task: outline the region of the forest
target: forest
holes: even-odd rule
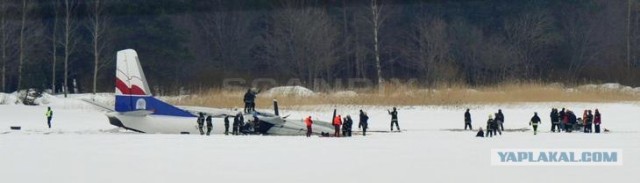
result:
[[[10,92],[28,88],[49,89],[58,93],[77,82],[79,92],[112,92],[114,87],[115,54],[119,50],[131,48],[137,51],[153,92],[159,95],[223,87],[224,80],[230,78],[254,79],[271,78],[284,83],[293,79],[300,80],[299,84],[311,88],[318,78],[329,82],[351,78],[369,79],[380,85],[391,80],[415,80],[418,87],[431,87],[447,85],[486,86],[507,82],[537,82],[573,85],[587,83],[616,82],[632,86],[640,86],[640,2],[635,0],[359,0],[71,0],[0,0],[0,54],[2,92]]]

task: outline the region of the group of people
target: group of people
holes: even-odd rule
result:
[[[352,135],[353,120],[351,116],[347,115],[344,119],[341,115],[336,115],[332,122],[335,130],[333,135],[326,133],[322,132],[321,136],[346,137],[351,137]],[[365,111],[361,110],[359,112],[359,120],[358,129],[362,129],[362,135],[365,137],[369,126],[368,121],[369,117]],[[398,123],[398,113],[396,108],[394,107],[392,111],[388,111],[389,115],[391,115],[391,131],[393,131],[393,125],[395,124],[397,130],[400,131]],[[307,128],[307,137],[310,137],[313,132],[312,131],[313,120],[312,120],[311,116],[307,116],[304,120]]]
[[[502,131],[504,131],[504,114],[503,114],[501,109],[499,109],[497,113],[493,114],[490,114],[487,121],[486,130],[486,135],[484,132],[482,128],[480,126],[477,136],[480,137],[494,137],[492,136],[502,135]],[[473,130],[471,124],[471,116],[469,111],[471,110],[467,109],[465,113],[465,129],[466,131],[468,125],[470,130]]]
[[[234,116],[232,115],[228,115],[224,117],[224,127],[225,129],[224,134],[229,136],[230,128],[231,126],[231,135],[240,135],[243,129],[248,130],[257,131],[254,129],[258,129],[260,124],[257,115],[253,115],[253,120],[245,122],[244,115],[241,114],[243,113],[239,113]],[[201,135],[210,135],[213,128],[212,116],[209,115],[205,117],[204,113],[199,113],[197,120],[198,128]],[[233,117],[233,122],[230,121],[229,117]],[[206,132],[204,131],[205,125],[206,121]]]
[[[577,117],[573,111],[563,108],[560,111],[553,107],[550,114],[551,124],[551,132],[560,132],[564,131],[569,133],[575,130],[581,130],[585,133],[593,133],[595,128],[595,133],[600,133],[601,115],[597,108],[594,113],[592,110],[584,110],[583,117]],[[504,115],[500,109],[497,113],[489,115],[486,128],[486,134],[481,127],[475,136],[479,137],[492,137],[498,134],[501,135],[504,130]],[[529,122],[529,126],[532,126],[534,135],[537,135],[538,127],[541,123],[541,119],[535,111]],[[464,130],[473,130],[471,123],[471,116],[470,111],[468,108],[464,115],[464,119],[465,125]]]
[[[206,134],[207,136],[210,135],[211,132],[213,127],[212,122],[212,116],[207,116],[205,117],[204,113],[199,113],[199,115],[197,119],[198,128],[200,132],[201,135],[205,135],[204,129],[205,120],[206,122],[206,126],[207,130]]]
[[[584,110],[582,117],[577,117],[574,112],[568,109],[563,108],[559,112],[557,108],[552,108],[550,116],[552,123],[551,132],[570,132],[581,129],[585,133],[594,133],[594,125],[595,127],[595,133],[600,133],[601,115],[597,108],[594,113],[591,109]]]
[[[333,122],[332,123],[335,129],[334,136],[337,137],[343,136],[344,137],[350,137],[352,134],[352,127],[353,121],[350,115],[346,115],[348,116],[344,118],[341,117],[341,115],[337,115],[333,120]]]
[[[332,122],[335,129],[333,136],[336,137],[352,137],[352,132],[353,120],[349,114],[344,118],[341,117],[341,115],[336,115]],[[368,124],[369,116],[363,110],[359,110],[359,120],[358,129],[362,129],[363,136],[366,136],[366,132],[368,128]],[[307,127],[307,138],[312,134],[312,129],[311,127],[312,123],[311,118],[309,115],[305,120]],[[332,136],[329,134],[324,132],[320,135],[325,136]]]

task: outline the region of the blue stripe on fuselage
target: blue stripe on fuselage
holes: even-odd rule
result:
[[[120,95],[116,95],[115,110],[118,112],[127,112],[139,110],[146,110],[153,111],[153,114],[158,115],[178,116],[185,117],[197,117],[188,112],[171,105],[159,100],[152,96],[138,96]]]

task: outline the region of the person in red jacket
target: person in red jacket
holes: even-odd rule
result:
[[[307,116],[309,117],[305,118],[304,122],[305,122],[307,128],[307,132],[306,136],[309,137],[311,136],[312,132],[312,126],[313,122],[311,118],[311,116]]]
[[[334,136],[336,137],[340,137],[340,128],[342,124],[342,120],[340,115],[338,115],[334,118],[333,122],[334,128],[335,126],[335,131]]]
[[[595,113],[593,122],[595,126],[595,133],[600,133],[601,116],[601,115],[598,109],[595,109]]]

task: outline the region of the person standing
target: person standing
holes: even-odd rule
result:
[[[593,122],[595,126],[595,133],[600,133],[601,117],[601,115],[598,109],[595,109],[594,122]]]
[[[592,127],[594,116],[591,110],[588,110],[586,117],[584,120],[584,132],[587,133],[591,133],[593,132]]]
[[[393,107],[393,111],[388,111],[389,115],[391,115],[391,131],[393,131],[393,125],[395,124],[397,128],[398,131],[400,131],[400,129],[398,123],[398,113],[396,107]]]
[[[342,124],[342,122],[341,115],[337,115],[333,120],[333,124],[335,129],[334,136],[336,137],[340,137],[340,128]]]
[[[200,132],[201,135],[204,135],[204,130],[203,130],[205,118],[204,119],[204,115],[203,113],[199,113],[199,117],[197,119],[198,128]]]
[[[242,114],[240,112],[234,117],[234,121],[232,125],[233,125],[233,129],[232,134],[235,135],[239,135],[240,129],[241,125],[242,127],[243,119]]]
[[[496,117],[493,121],[491,125],[493,134],[494,136],[501,135],[501,132],[500,127],[498,122],[498,118]],[[495,113],[495,116],[498,116],[498,113]]]
[[[51,122],[53,113],[50,107],[47,107],[47,111],[46,111],[45,115],[47,118],[47,122],[49,130],[51,127]]]
[[[352,127],[353,121],[350,115],[346,115],[348,116],[345,119],[344,117],[343,130],[343,136],[350,137],[351,137],[352,131]]]
[[[566,130],[565,123],[567,123],[568,120],[567,117],[565,110],[565,108],[562,108],[562,109],[559,113],[560,126],[561,130]]]
[[[368,128],[368,120],[369,118],[367,114],[361,110],[360,109],[359,120],[359,129],[362,128],[363,136],[366,136],[366,132]]]
[[[245,107],[244,112],[247,113],[248,113],[255,110],[255,97],[256,97],[254,92],[250,89],[248,89],[244,96]]]
[[[557,109],[553,108],[550,114],[550,119],[552,124],[551,129],[552,132],[555,132],[557,128],[558,133],[559,132],[562,130],[560,130],[559,121],[559,117]]]
[[[225,131],[225,135],[228,135],[229,129],[229,125],[230,121],[229,120],[229,116],[227,115],[225,115],[224,121]]]
[[[311,116],[307,116],[309,117],[305,118],[304,122],[305,122],[307,130],[306,136],[309,137],[311,136],[312,132],[312,126],[313,122],[311,118]]]
[[[504,115],[501,110],[502,109],[499,109],[497,114],[496,115],[496,122],[497,124],[500,128],[501,129],[497,132],[500,132],[501,135],[501,131],[504,131],[503,122],[504,124]]]
[[[206,135],[209,136],[211,132],[213,127],[212,124],[212,116],[208,115],[206,118],[206,126],[207,130]]]
[[[488,117],[486,128],[487,129],[486,136],[487,137],[493,137],[492,126],[494,119],[493,120],[493,116],[491,113]]]
[[[528,125],[533,126],[534,135],[537,135],[537,130],[538,126],[541,122],[541,120],[538,116],[537,112],[534,112],[534,116],[531,118],[530,123],[530,124]]]
[[[577,120],[576,116],[574,112],[568,109],[567,108],[565,116],[566,120],[565,127],[565,132],[572,132],[577,121]]]
[[[470,109],[466,109],[466,111],[464,115],[464,119],[465,125],[464,129],[467,130],[467,125],[469,128],[469,130],[473,130],[472,126],[471,122],[472,123],[470,111]]]

